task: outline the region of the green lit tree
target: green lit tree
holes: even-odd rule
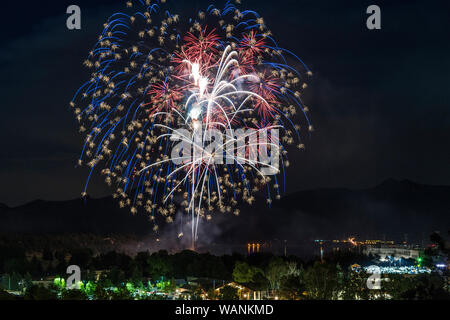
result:
[[[352,270],[349,267],[349,270],[344,276],[343,280],[338,279],[339,289],[338,297],[344,300],[366,300],[373,299],[377,295],[381,297],[383,293],[381,290],[372,290],[367,287],[367,281],[371,274],[361,271],[357,272]],[[384,281],[382,284],[382,288],[384,288]]]
[[[109,298],[112,300],[134,300],[134,297],[132,296],[132,292],[130,292],[130,288],[125,285],[126,286],[121,286],[119,287],[111,293],[109,294]]]
[[[233,279],[235,282],[245,284],[251,282],[253,278],[254,272],[253,274],[253,269],[245,262],[237,261],[234,268],[233,273]]]
[[[134,267],[131,274],[130,282],[137,288],[143,288],[143,281],[142,283],[143,276],[142,271],[138,266],[134,266]]]
[[[336,266],[333,264],[323,264],[316,261],[313,266],[309,267],[303,274],[302,280],[305,286],[305,290],[307,294],[308,299],[313,299],[326,300],[337,299],[342,288],[339,288],[338,276]]]
[[[100,283],[96,283],[94,290],[93,295],[94,300],[110,300],[109,290],[106,289],[103,282],[98,282]],[[108,287],[109,289],[109,286]]]
[[[26,290],[26,289],[31,287],[33,284],[32,278],[30,274],[27,272],[23,278],[22,281],[23,285],[23,289]]]
[[[278,290],[280,287],[280,283],[282,278],[288,274],[288,268],[286,264],[282,259],[278,257],[273,257],[270,261],[266,269],[265,276],[269,282],[270,289],[273,290]]]
[[[87,300],[87,296],[84,290],[72,289],[70,290],[65,290],[62,292],[61,299],[64,300]]]
[[[148,259],[148,272],[153,282],[154,281],[155,281],[162,278],[163,277],[167,277],[171,275],[172,271],[172,266],[167,255],[168,254],[155,253],[157,254],[152,254]]]
[[[167,287],[167,291],[171,293],[175,292],[177,288],[175,277],[174,279],[173,276],[170,280],[169,285]]]

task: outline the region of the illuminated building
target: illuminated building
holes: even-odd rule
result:
[[[247,250],[248,254],[257,253],[259,253],[261,248],[261,244],[259,243],[248,243],[247,246]]]
[[[411,248],[400,246],[382,246],[378,247],[372,246],[366,246],[363,250],[364,253],[368,255],[371,254],[380,256],[380,260],[386,260],[387,257],[393,257],[407,259],[418,259],[420,255],[420,249]]]
[[[377,267],[377,268],[381,274],[407,274],[411,275],[422,274],[427,274],[432,273],[430,269],[425,267],[409,266],[388,266],[384,267],[380,266],[382,267]],[[366,267],[363,269],[367,272],[372,267]]]

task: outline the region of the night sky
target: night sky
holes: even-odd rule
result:
[[[287,174],[288,193],[304,189],[332,187],[364,188],[373,186],[388,178],[409,179],[423,184],[450,185],[450,89],[450,9],[449,1],[388,1],[284,0],[270,1],[242,0],[243,8],[254,9],[262,15],[280,45],[296,53],[315,73],[304,96],[315,129],[303,152],[294,150],[290,152],[291,166]],[[0,52],[2,116],[0,122],[2,133],[0,163],[0,202],[15,206],[35,199],[64,200],[80,197],[88,170],[74,167],[83,143],[68,103],[80,85],[89,79],[89,72],[81,65],[108,17],[114,12],[125,8],[125,1],[56,1],[43,0],[2,3],[2,48]],[[82,31],[66,29],[66,8],[71,4],[80,5],[82,13]],[[382,29],[373,31],[366,28],[366,8],[372,4],[380,5],[382,14]],[[89,194],[95,197],[106,195],[110,191],[98,176],[91,183]],[[211,1],[190,1],[183,4],[175,0],[167,0],[178,3],[178,8],[205,8]],[[224,0],[216,0],[217,7],[222,7]]]

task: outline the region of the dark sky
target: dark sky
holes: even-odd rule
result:
[[[288,172],[288,192],[319,187],[338,187],[363,188],[375,185],[387,178],[409,179],[426,184],[450,185],[450,107],[450,25],[448,1],[387,1],[285,0],[269,1],[243,0],[243,7],[258,11],[272,30],[280,46],[292,50],[306,62],[315,74],[304,98],[311,111],[310,115],[316,130],[306,145],[307,151],[290,153],[292,165]],[[2,131],[0,164],[0,202],[15,206],[34,199],[61,200],[79,197],[87,174],[86,169],[74,168],[82,146],[82,137],[78,134],[76,124],[68,103],[77,89],[89,76],[82,63],[109,15],[125,7],[125,1],[87,1],[83,0],[59,1],[42,0],[14,2],[2,6],[2,49],[0,53],[2,115],[0,125]],[[82,31],[66,30],[66,7],[71,4],[80,5],[82,12]],[[377,3],[382,9],[382,30],[371,31],[366,28],[366,7]],[[109,193],[101,178],[93,178],[89,192],[93,197]],[[190,7],[211,1],[186,1],[184,5]],[[225,0],[215,0],[219,8]]]

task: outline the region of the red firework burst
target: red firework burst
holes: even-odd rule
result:
[[[239,64],[233,66],[233,70],[230,74],[230,80],[240,75],[248,74],[252,74],[256,72],[255,69],[255,60],[253,56],[243,54],[242,52],[239,52],[239,56],[238,58]]]
[[[265,42],[263,38],[259,39],[258,40],[256,31],[252,30],[251,32],[245,35],[243,35],[243,39],[240,42],[240,51],[246,56],[252,58],[259,55],[264,51],[265,43]]]
[[[277,94],[280,94],[280,79],[266,71],[265,71],[258,74],[258,80],[250,82],[249,86],[252,92],[256,93],[263,98],[267,102],[265,102],[260,99],[256,99],[254,107],[256,111],[265,119],[273,117],[273,112],[275,107],[278,103]]]
[[[149,89],[148,94],[151,98],[150,102],[144,105],[146,106],[150,105],[150,108],[148,110],[149,114],[152,115],[158,112],[162,111],[171,112],[172,109],[179,109],[178,102],[182,99],[183,95],[179,89],[175,87],[170,87],[169,82],[161,82],[152,85],[150,91]]]
[[[216,33],[214,29],[208,33],[206,27],[199,32],[201,33],[197,36],[191,33],[184,37],[185,44],[182,46],[181,51],[175,53],[172,61],[177,65],[175,71],[179,76],[183,76],[190,72],[189,66],[186,61],[199,64],[201,72],[207,72],[208,70],[216,65],[217,61],[219,42],[220,37]]]
[[[220,45],[219,41],[220,37],[216,33],[214,29],[207,34],[207,27],[203,28],[205,29],[200,30],[200,35],[196,36],[191,33],[189,33],[184,37],[186,52],[189,55],[203,56],[203,55],[211,52],[216,54],[218,51],[217,47]]]

